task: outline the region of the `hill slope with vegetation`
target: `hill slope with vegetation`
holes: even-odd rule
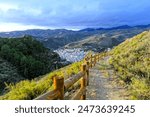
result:
[[[150,31],[146,31],[130,39],[128,39],[124,42],[118,46],[114,48],[111,52],[110,64],[112,65],[117,75],[122,80],[128,85],[131,92],[132,98],[133,99],[150,99]]]
[[[4,89],[5,85],[5,83],[9,84],[10,83],[15,83],[21,81],[19,80],[28,79],[30,80],[41,75],[43,75],[53,70],[62,66],[60,60],[60,58],[58,54],[46,48],[39,42],[33,39],[33,38],[29,36],[25,36],[22,38],[0,38],[0,83],[1,83],[0,87],[1,91]]]
[[[7,93],[3,94],[5,95],[0,96],[0,100],[29,100],[33,99],[46,92],[53,89],[53,79],[52,81],[53,76],[57,75],[57,76],[61,77],[62,76],[66,79],[73,75],[78,73],[80,69],[80,67],[82,63],[82,60],[81,62],[77,62],[67,66],[54,71],[47,74],[43,76],[40,76],[37,80],[37,78],[30,80],[24,80],[14,85],[15,84],[9,84],[7,87]]]
[[[103,29],[99,30],[96,34],[88,37],[86,37],[83,39],[82,40],[70,43],[65,46],[67,48],[81,48],[85,50],[91,50],[97,52],[101,52],[108,49],[108,48],[112,48],[123,42],[128,38],[132,38],[134,36],[150,29],[150,27],[133,27],[123,26],[125,27],[121,27],[109,29]]]
[[[25,78],[21,76],[18,72],[17,67],[14,66],[10,63],[0,57],[0,85],[1,83],[0,88],[0,95],[4,92],[5,92],[6,89],[3,87],[5,87],[5,83],[4,82],[10,83],[11,82],[15,82],[13,83],[18,82],[25,79]]]

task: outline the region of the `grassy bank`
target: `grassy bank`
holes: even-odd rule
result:
[[[115,71],[116,75],[123,81],[127,84],[129,85],[129,90],[131,94],[131,99],[150,99],[150,32],[148,31],[146,32],[144,32],[130,39],[128,39],[124,42],[118,46],[113,49],[110,53],[111,58],[110,59],[110,63]]]

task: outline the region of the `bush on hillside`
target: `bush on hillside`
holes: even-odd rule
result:
[[[133,95],[134,99],[150,99],[150,95],[146,92],[150,92],[150,32],[143,32],[143,33],[136,36],[130,39],[128,39],[124,42],[118,46],[114,48],[111,52],[112,57],[111,55],[110,63],[113,67],[117,75],[125,82],[131,85],[131,87],[130,89]]]

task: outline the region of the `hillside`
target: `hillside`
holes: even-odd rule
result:
[[[111,52],[111,56],[110,63],[114,69],[118,77],[126,83],[132,96],[132,99],[150,99],[150,31],[146,31],[148,32],[144,32],[130,39],[128,39],[124,42],[118,46],[114,48]]]
[[[1,82],[0,88],[1,92],[5,87],[5,83],[9,84],[10,83],[15,83],[25,79],[29,79],[30,80],[41,75],[43,75],[49,72],[61,67],[62,66],[60,58],[58,54],[46,48],[39,42],[35,40],[31,37],[30,36],[26,36],[22,38],[8,38],[10,39],[4,38],[0,38],[0,84]]]
[[[0,88],[0,95],[5,92],[6,89],[4,89],[5,85],[4,82],[11,83],[9,82],[14,83],[15,83],[25,79],[25,78],[21,76],[18,72],[17,67],[16,67],[10,63],[0,57],[0,85],[1,83]]]
[[[112,48],[112,47],[116,46],[124,41],[128,38],[130,38],[138,34],[143,32],[144,31],[149,30],[150,28],[149,26],[142,27],[142,26],[133,27],[125,26],[120,26],[122,27],[107,29],[100,29],[98,33],[89,37],[85,38],[82,40],[75,42],[73,42],[65,46],[65,48],[83,48],[85,50],[92,50],[98,52],[99,52],[109,49],[107,48]],[[87,33],[89,30],[88,28]],[[85,31],[84,29],[83,31]]]
[[[66,79],[73,75],[78,73],[80,69],[80,67],[83,62],[81,61],[82,62],[77,62],[67,66],[46,74],[47,75],[40,76],[39,78],[35,78],[31,80],[24,80],[17,83],[15,85],[13,84],[8,85],[7,88],[8,91],[4,93],[1,97],[0,95],[0,100],[29,100],[33,99],[46,92],[53,89],[53,81],[52,79],[54,75],[61,76],[62,76]]]

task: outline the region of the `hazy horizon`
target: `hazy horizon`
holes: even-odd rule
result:
[[[2,32],[7,33],[15,31],[20,31],[33,30],[60,30],[58,29],[62,30],[60,29],[64,30],[62,29],[67,30],[77,31],[82,30],[88,28],[99,29],[97,28],[102,28],[106,29],[119,27],[122,26],[132,26],[130,27],[139,26],[143,26],[150,25],[150,24],[146,24],[144,25],[141,24],[137,25],[121,25],[109,27],[87,27],[79,29],[63,28],[60,27],[59,29],[59,27],[55,28],[40,28],[42,27],[36,28],[38,27],[32,28],[23,29],[19,29],[8,31],[0,31],[0,33],[4,33]]]

